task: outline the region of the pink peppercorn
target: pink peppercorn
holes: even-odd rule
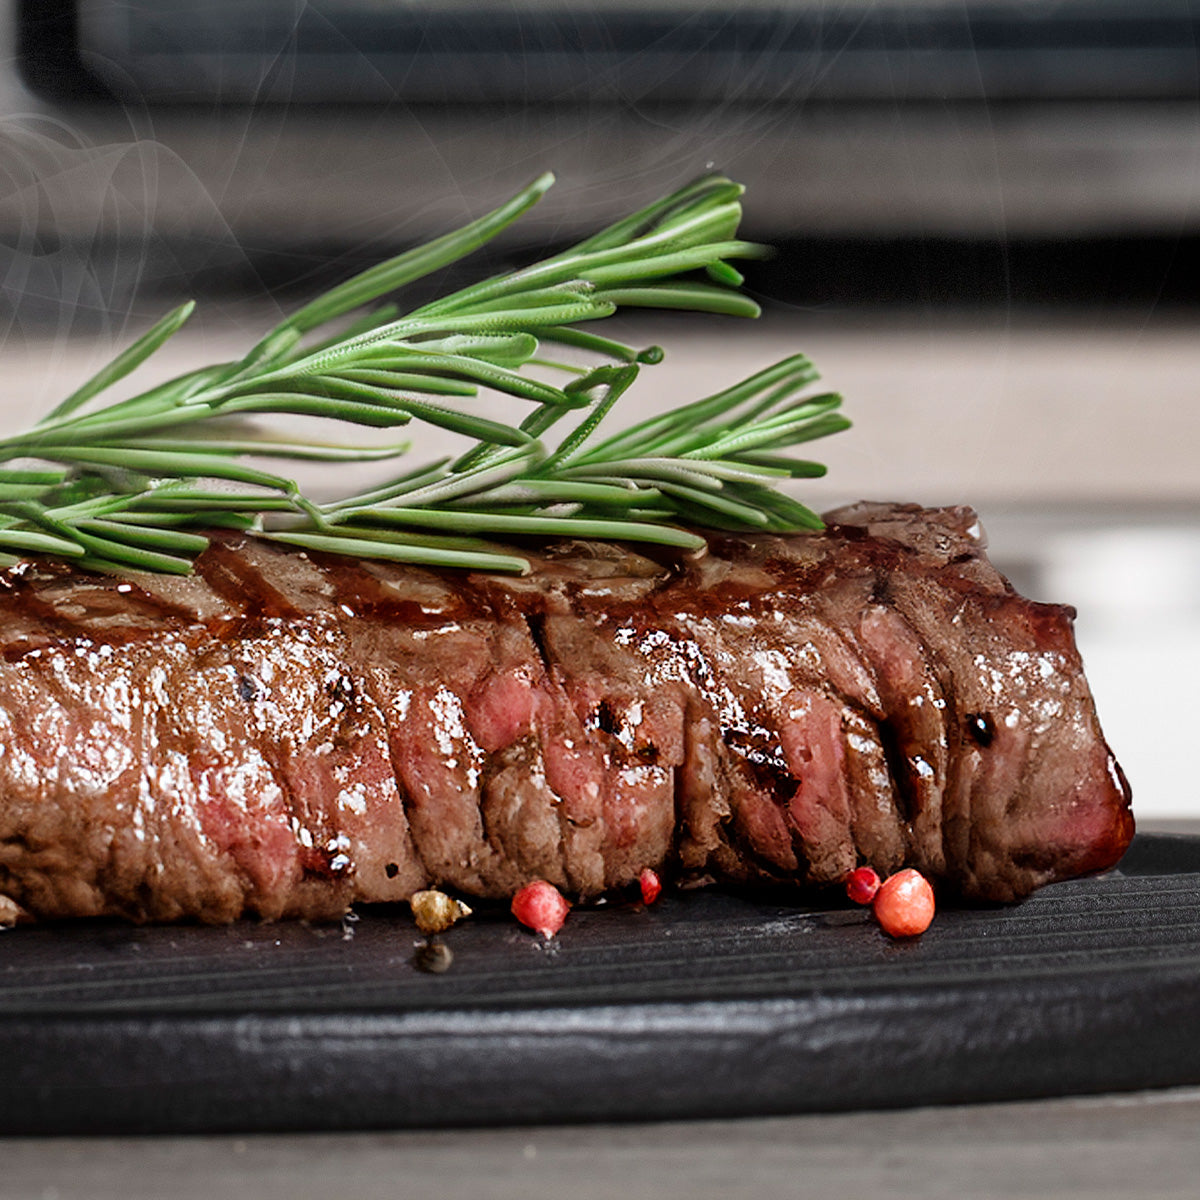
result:
[[[904,869],[891,876],[880,886],[873,903],[874,914],[884,932],[895,938],[916,936],[926,931],[931,923],[935,912],[935,901],[932,887],[921,873],[913,869]]]
[[[660,896],[662,889],[662,883],[656,872],[651,869],[647,868],[640,873],[639,882],[643,904],[652,905]]]
[[[849,872],[845,879],[845,888],[848,898],[855,903],[863,905],[870,904],[879,890],[881,883],[878,873],[870,866],[863,866]]]
[[[514,896],[511,903],[511,910],[517,920],[549,939],[553,937],[563,925],[570,907],[567,901],[555,886],[545,880],[534,880],[520,889]]]

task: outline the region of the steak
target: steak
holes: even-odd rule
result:
[[[1133,835],[1128,787],[1101,734],[1072,635],[1072,609],[1023,600],[986,560],[973,511],[864,503],[829,514],[823,534],[713,536],[705,552],[662,561],[622,545],[575,542],[538,547],[527,577],[456,573],[304,554],[240,536],[218,536],[188,578],[92,575],[66,567],[23,563],[0,575],[0,892],[38,918],[111,915],[151,921],[340,916],[354,902],[398,901],[429,885],[500,899],[537,877],[585,900],[632,883],[647,866],[681,882],[827,886],[863,862],[885,874],[907,864],[968,899],[1014,901],[1041,884],[1114,865]]]

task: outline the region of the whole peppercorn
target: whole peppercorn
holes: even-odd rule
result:
[[[549,939],[554,937],[565,921],[570,905],[555,886],[544,880],[534,880],[520,889],[514,896],[511,905],[511,910],[517,920]]]
[[[926,931],[931,923],[935,912],[935,899],[931,885],[920,872],[910,868],[902,870],[891,876],[880,885],[873,902],[873,909],[876,919],[885,933],[896,938],[916,936]]]
[[[639,883],[643,904],[652,905],[660,896],[662,889],[662,883],[657,873],[649,867],[640,872]]]
[[[877,872],[871,866],[863,866],[849,872],[845,878],[845,890],[849,899],[855,903],[863,905],[870,904],[873,900],[881,885],[881,881]]]
[[[422,933],[431,935],[444,932],[461,919],[470,915],[473,911],[462,902],[435,889],[428,889],[415,892],[410,899],[410,904],[416,924]]]

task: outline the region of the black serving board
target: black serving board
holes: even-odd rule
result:
[[[419,940],[406,910],[369,911],[343,926],[241,923],[230,928],[141,928],[107,922],[20,928],[0,935],[0,1127],[7,1133],[308,1130],[725,1116],[1008,1099],[1200,1083],[1200,837],[1139,835],[1118,871],[1045,889],[1014,908],[942,910],[928,934],[910,943],[887,940],[861,908],[814,908],[711,890],[665,896],[653,907],[614,904],[573,912],[558,939],[546,945],[499,912],[481,913],[445,936],[455,958],[448,972],[430,975],[413,965]]]

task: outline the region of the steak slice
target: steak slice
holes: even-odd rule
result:
[[[1047,882],[1112,866],[1133,836],[1128,787],[1101,734],[1071,633],[1072,609],[1022,600],[985,559],[971,510],[864,504],[830,513],[824,534],[714,536],[703,553],[662,563],[617,544],[567,543],[540,548],[529,577],[454,573],[312,556],[233,536],[214,541],[189,579],[134,575],[119,579],[24,563],[0,575],[0,892],[40,918],[118,914],[136,920],[335,917],[356,901],[396,901],[435,884],[476,896],[505,897],[538,876],[583,899],[632,883],[646,866],[685,881],[829,885],[864,861],[887,873],[907,863],[965,897],[1011,901]]]

